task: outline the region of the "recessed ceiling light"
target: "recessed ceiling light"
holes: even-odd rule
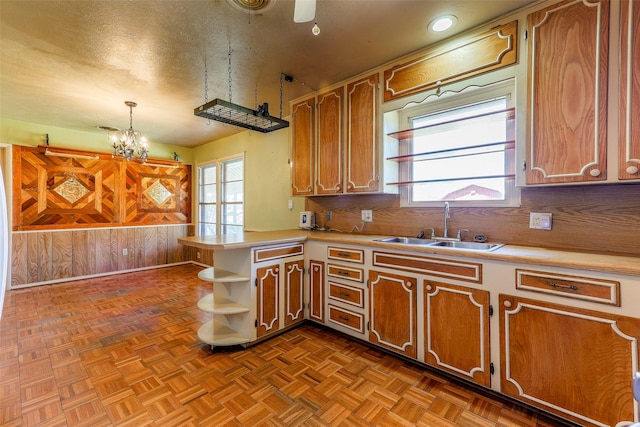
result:
[[[430,22],[429,27],[432,31],[436,32],[440,32],[448,30],[456,24],[457,20],[456,16],[452,15],[445,15],[436,18]]]

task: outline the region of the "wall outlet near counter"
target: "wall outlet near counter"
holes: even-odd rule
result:
[[[361,210],[361,218],[363,222],[371,222],[373,221],[372,210]]]
[[[538,213],[530,212],[530,222],[529,226],[531,230],[532,229],[551,230],[552,226],[552,213]]]

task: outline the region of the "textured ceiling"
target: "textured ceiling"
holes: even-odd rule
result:
[[[219,98],[229,100],[228,52],[231,48],[231,101],[250,108],[268,101],[271,115],[280,116],[280,74],[285,73],[294,77],[293,83],[283,83],[283,116],[288,116],[288,101],[406,54],[521,7],[532,0],[318,0],[315,22],[322,28],[319,37],[311,33],[313,22],[296,25],[293,21],[294,2],[290,0],[272,0],[260,12],[248,13],[238,9],[237,3],[256,4],[266,0],[130,0],[66,0],[26,1],[0,0],[0,117],[89,132],[105,132],[95,126],[128,127],[129,113],[123,101],[130,100],[139,103],[133,114],[134,127],[144,132],[151,142],[193,147],[238,132],[235,127],[207,121],[193,115],[193,110],[205,101],[205,61],[208,69],[207,87],[208,100]],[[452,13],[459,18],[453,31],[438,35],[426,30],[427,24],[434,16]]]

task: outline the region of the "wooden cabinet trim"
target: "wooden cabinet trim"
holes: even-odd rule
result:
[[[314,191],[314,167],[315,163],[314,158],[315,136],[315,97],[299,102],[291,106],[291,157],[290,161],[291,171],[291,191],[293,195],[311,195]]]
[[[348,248],[336,247],[329,246],[327,249],[327,257],[330,259],[363,264],[364,262],[364,250],[360,249],[352,249]]]
[[[584,277],[530,270],[516,269],[516,288],[518,289],[549,294],[559,296],[617,306],[619,307],[621,303],[620,298],[620,282],[609,280]]]
[[[378,125],[379,120],[378,115],[378,73],[350,83],[348,83],[346,93],[347,107],[346,176],[346,193],[374,192],[378,190],[379,176],[379,167],[378,160],[379,156]]]
[[[334,264],[327,264],[327,276],[338,278],[346,280],[350,280],[358,282],[364,282],[364,269],[347,266],[338,265]]]
[[[309,318],[321,323],[324,323],[324,296],[325,266],[324,262],[320,261],[311,260],[310,265],[309,308]]]
[[[316,181],[315,186],[316,194],[338,194],[342,192],[343,186],[343,107],[344,87],[339,87],[329,92],[321,93],[317,96],[316,121],[316,158],[315,175]]]
[[[280,280],[279,271],[279,264],[260,268],[256,270],[257,290],[257,336],[260,337],[275,332],[279,329],[279,322],[280,318],[279,313],[279,284]]]
[[[330,304],[328,305],[329,311],[329,315],[328,320],[341,326],[352,330],[361,334],[364,334],[364,318],[363,314],[357,313]]]
[[[299,260],[285,263],[285,326],[304,320],[304,260]]]
[[[634,0],[621,2],[621,41],[620,108],[620,136],[619,179],[623,180],[630,179],[640,179],[640,131],[637,120],[632,120],[633,117],[640,117],[640,84],[636,83],[640,81],[640,57],[637,53],[640,48],[640,4]]]
[[[630,384],[633,373],[639,370],[639,355],[640,319],[538,301],[499,294],[500,316],[501,392],[583,424],[596,426],[609,425],[622,425],[625,421],[633,423],[635,404]]]
[[[424,280],[425,332],[424,330],[425,361],[436,366],[488,387],[491,383],[490,360],[489,311],[489,292],[482,290]],[[432,318],[432,311],[443,314],[446,319]],[[437,337],[435,327],[445,330],[440,330],[441,334]],[[462,298],[463,302],[455,300]],[[473,310],[477,310],[474,316]],[[442,354],[438,354],[439,348]]]
[[[513,21],[476,35],[474,35],[446,50],[433,50],[418,58],[384,71],[384,102],[424,91],[444,84],[448,84],[483,73],[517,63],[517,21]],[[473,52],[473,55],[465,55],[461,52]]]
[[[371,270],[369,274],[370,281],[369,292],[369,305],[370,315],[369,340],[375,344],[378,344],[413,358],[417,357],[417,288],[416,279],[399,275],[380,272]],[[408,325],[401,322],[407,321]]]
[[[303,255],[304,253],[304,244],[295,244],[291,245],[269,248],[259,248],[254,250],[254,263],[257,263],[266,261],[270,261],[287,257]]]
[[[353,305],[360,308],[364,308],[364,288],[358,288],[344,284],[328,281],[329,289],[329,294],[328,298],[347,304]]]
[[[528,87],[527,163],[526,180],[527,184],[566,182],[601,181],[606,179],[608,62],[609,2],[603,0],[591,1],[565,1],[528,15],[529,53]],[[580,50],[571,48],[557,50],[558,45],[567,46],[579,46]],[[557,28],[568,23],[572,28]],[[579,93],[582,99],[574,99]]]
[[[482,284],[482,264],[476,263],[432,258],[402,254],[398,254],[375,251],[373,253],[373,265],[383,267],[446,278],[453,279]]]

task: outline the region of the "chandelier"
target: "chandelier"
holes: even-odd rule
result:
[[[130,112],[130,127],[111,134],[111,139],[113,147],[113,152],[112,157],[121,157],[130,160],[134,158],[143,162],[147,161],[148,153],[146,138],[142,136],[141,132],[133,129],[132,124],[132,109],[137,106],[137,103],[130,101],[125,101],[125,105],[129,106]]]

